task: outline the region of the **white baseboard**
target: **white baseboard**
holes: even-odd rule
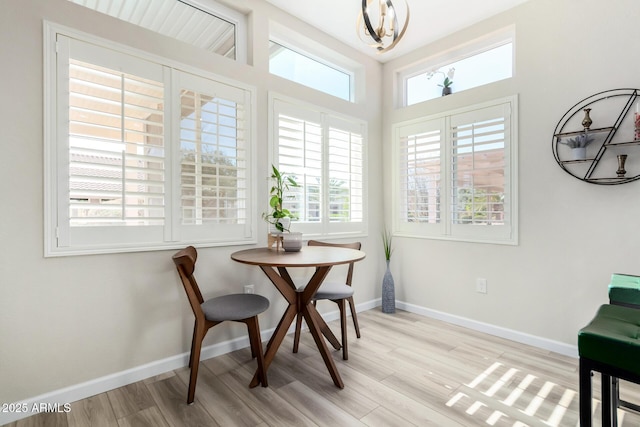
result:
[[[18,407],[30,409],[26,412],[0,412],[0,426],[36,414],[38,411],[31,411],[30,408],[39,408],[41,404],[46,404],[62,406],[66,403],[74,402],[161,374],[187,366],[189,358],[189,352],[181,354],[160,360],[85,382],[47,393],[18,402]],[[243,337],[207,346],[202,348],[201,355],[201,360],[205,360],[243,348],[249,347],[248,337]],[[264,341],[268,340],[275,328],[261,331],[261,335]]]
[[[112,390],[120,387],[177,369],[187,366],[189,356],[187,352],[116,373],[30,398],[19,402],[20,407],[33,408],[39,408],[40,404],[59,405],[59,406]],[[570,345],[458,316],[399,301],[395,303],[398,309],[418,314],[475,330],[573,357],[578,355],[577,347]],[[249,347],[248,336],[207,346],[202,349],[201,360],[205,360],[243,348]],[[0,426],[35,414],[37,412],[0,412]],[[381,306],[381,298],[356,305],[357,313]],[[323,312],[324,319],[328,321],[339,319],[339,311]],[[268,340],[275,328],[261,331],[263,340]],[[295,325],[292,325],[288,332],[292,334]]]
[[[577,346],[564,343],[544,338],[486,323],[463,317],[442,312],[403,302],[396,302],[397,308],[407,311],[468,328],[474,330],[536,347],[571,357],[578,358],[578,350]]]

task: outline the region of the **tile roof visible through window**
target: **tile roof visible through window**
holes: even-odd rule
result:
[[[232,59],[236,59],[236,26],[232,23],[218,17],[209,12],[181,0],[69,0],[69,1],[159,33],[210,51]]]

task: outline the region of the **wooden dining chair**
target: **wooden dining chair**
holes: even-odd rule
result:
[[[340,318],[342,341],[343,359],[348,360],[347,336],[346,315],[346,302],[349,303],[351,313],[357,338],[361,338],[353,297],[352,281],[354,266],[354,262],[350,262],[349,265],[345,282],[323,282],[313,298],[314,306],[318,300],[331,300],[337,304],[340,312]],[[360,250],[361,246],[360,242],[341,244],[330,243],[314,240],[310,240],[307,246],[325,246],[347,248]],[[296,322],[296,327],[294,337],[294,344],[293,351],[295,354],[298,350],[302,320],[302,316],[298,314]]]
[[[252,357],[257,358],[257,371],[258,377],[263,387],[268,387],[264,363],[258,318],[258,314],[264,312],[269,306],[269,299],[256,294],[230,294],[209,299],[204,301],[195,278],[194,273],[197,256],[197,250],[191,245],[173,255],[172,259],[176,265],[180,277],[195,317],[194,328],[189,362],[190,374],[187,403],[192,404],[194,399],[202,342],[209,329],[225,321],[233,321],[242,322],[247,325]]]

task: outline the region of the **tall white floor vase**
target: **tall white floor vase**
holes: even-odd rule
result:
[[[382,313],[395,313],[396,310],[395,305],[395,289],[394,280],[389,267],[390,260],[386,260],[386,271],[383,278],[382,287]]]

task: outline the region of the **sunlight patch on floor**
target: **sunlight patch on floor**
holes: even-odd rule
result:
[[[564,419],[568,408],[571,404],[577,405],[577,391],[564,388],[550,381],[542,381],[534,375],[525,373],[518,369],[506,367],[501,363],[495,362],[460,390],[445,404],[450,407],[455,406],[467,407],[465,412],[470,415],[484,418],[487,425],[495,425],[499,420],[502,424],[513,422],[513,426],[527,426],[533,423],[556,427],[568,424]],[[516,382],[519,375],[525,377]],[[500,400],[499,395],[507,396]]]
[[[477,419],[484,419],[487,425],[507,425],[512,423],[513,427],[540,426],[558,427],[572,425],[579,427],[577,416],[579,396],[576,390],[565,388],[551,381],[544,380],[515,368],[510,368],[496,361],[469,383],[464,385],[446,402],[446,406],[458,408]],[[597,418],[601,409],[599,400],[594,399],[592,405],[594,418]],[[626,412],[618,408],[618,422],[622,427]],[[567,411],[571,406],[573,411]],[[516,380],[523,376],[521,380]]]

